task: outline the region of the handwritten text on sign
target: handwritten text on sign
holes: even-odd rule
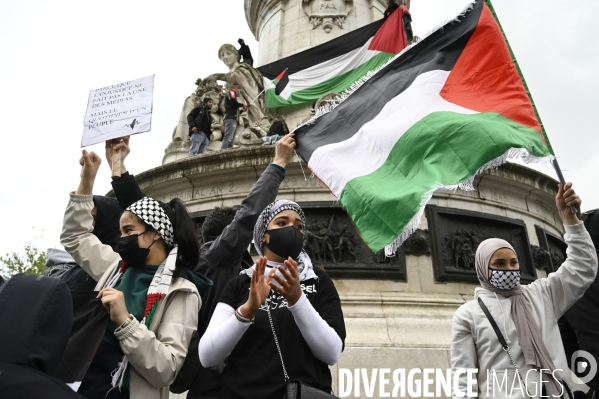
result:
[[[148,131],[151,129],[152,100],[154,75],[113,85],[90,91],[87,110],[85,115],[82,147],[102,142],[111,139]]]

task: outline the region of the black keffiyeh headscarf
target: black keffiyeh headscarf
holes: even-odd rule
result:
[[[306,225],[306,218],[300,206],[295,202],[288,200],[278,200],[268,205],[260,215],[254,228],[253,240],[255,249],[260,256],[263,256],[263,238],[269,224],[276,215],[286,210],[292,210],[298,213],[304,226]],[[296,259],[300,281],[303,281],[312,278],[318,278],[314,272],[312,263],[310,257],[303,249],[300,254]],[[253,267],[244,270],[239,274],[246,274],[251,277],[255,268],[255,264]],[[272,267],[278,265],[276,262],[268,261],[267,266]]]

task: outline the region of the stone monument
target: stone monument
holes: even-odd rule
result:
[[[347,331],[344,351],[338,363],[332,367],[334,389],[338,388],[338,369],[366,369],[369,376],[372,369],[450,368],[450,347],[452,316],[458,307],[472,298],[474,289],[478,284],[473,260],[478,244],[487,237],[501,237],[512,243],[519,255],[524,283],[540,278],[557,269],[565,257],[562,225],[555,208],[557,181],[534,170],[515,164],[507,164],[496,170],[486,171],[474,179],[474,191],[436,192],[427,207],[418,230],[400,247],[393,257],[386,257],[383,251],[374,254],[361,240],[347,215],[327,188],[317,179],[306,177],[299,162],[291,162],[277,196],[298,202],[304,210],[308,221],[303,243],[315,265],[324,268],[333,279],[340,295]],[[161,166],[135,175],[145,195],[165,201],[178,197],[185,201],[199,229],[206,215],[216,206],[232,206],[240,204],[274,156],[274,146],[254,147],[243,145],[236,149],[210,152],[190,158],[176,159],[176,151],[167,152]],[[319,44],[382,17],[385,6],[381,0],[244,0],[246,16],[249,25],[260,44],[258,63],[263,64]],[[173,133],[172,150],[184,143],[187,110],[193,107],[207,93],[216,98],[228,85],[256,79],[253,70],[242,65],[222,47],[219,52],[230,73],[213,75],[198,82],[198,90],[185,100],[180,122]],[[289,119],[304,119],[309,113],[309,106],[295,106],[279,110]],[[243,127],[243,131],[266,116],[262,108],[256,107]],[[257,81],[253,94],[261,90]],[[378,393],[378,377],[374,388]]]

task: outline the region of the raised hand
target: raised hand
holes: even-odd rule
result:
[[[121,169],[120,171],[122,175],[127,172],[124,162],[125,159],[130,152],[129,141],[131,136],[126,136],[124,137],[115,139],[107,140],[105,146],[106,159],[107,159],[109,167],[110,167],[112,171],[112,155],[121,149]]]
[[[82,166],[80,174],[80,183],[75,193],[78,194],[83,194],[85,195],[92,194],[94,184],[97,173],[101,163],[101,159],[98,155],[93,152],[89,152],[86,150],[82,150],[82,156],[79,161],[79,164]]]
[[[293,306],[300,298],[302,294],[297,264],[290,256],[284,263],[287,267],[287,269],[281,266],[277,267],[283,276],[283,279],[276,274],[273,275],[273,279],[281,285],[279,287],[271,281],[270,283],[270,287],[282,295],[287,301],[289,306]]]
[[[259,258],[256,264],[256,267],[252,276],[250,284],[250,291],[248,299],[244,305],[243,304],[240,310],[243,316],[249,318],[254,318],[256,312],[264,301],[266,300],[271,288],[271,283],[275,270],[273,269],[266,280],[264,277],[264,273],[266,268],[267,258],[263,256]]]
[[[560,217],[565,225],[572,225],[577,224],[580,222],[576,214],[573,214],[571,210],[570,211],[570,206],[575,206],[580,213],[581,200],[572,187],[572,183],[568,181],[563,187],[560,183],[558,186],[558,192],[556,196],[556,204]]]
[[[273,163],[278,165],[284,167],[291,161],[296,144],[293,133],[284,136],[276,143],[275,150],[275,157]]]

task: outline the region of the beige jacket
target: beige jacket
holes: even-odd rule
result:
[[[192,335],[197,326],[201,300],[196,286],[187,280],[181,278],[173,282],[166,296],[157,309],[149,328],[135,320],[123,329],[115,333],[123,352],[127,357],[132,366],[130,378],[130,398],[135,399],[167,399],[169,395],[169,386],[175,379],[184,362]],[[102,244],[93,233],[91,210],[94,206],[92,195],[79,195],[71,193],[69,204],[66,209],[61,237],[61,243],[81,267],[97,281],[96,290],[103,288],[117,267],[121,258],[111,247]]]
[[[532,397],[540,398],[539,383],[541,377],[538,372],[527,365],[519,343],[517,331],[511,313],[511,300],[481,287],[475,289],[475,300],[466,303],[457,310],[453,319],[451,354],[452,369],[454,373],[460,368],[477,368],[478,372],[472,388],[479,398],[487,397],[502,398],[523,398],[522,391],[518,389],[519,385],[514,368],[507,354],[503,349],[491,325],[478,303],[476,298],[480,297],[495,320],[505,339]],[[597,272],[597,257],[593,243],[583,224],[565,226],[564,240],[568,244],[567,258],[558,270],[545,278],[539,279],[523,287],[523,296],[530,306],[533,317],[557,371],[556,376],[570,385],[568,365],[571,360],[566,358],[559,330],[557,320],[579,299],[594,280]],[[459,374],[459,388],[464,393],[467,388],[467,375]]]

